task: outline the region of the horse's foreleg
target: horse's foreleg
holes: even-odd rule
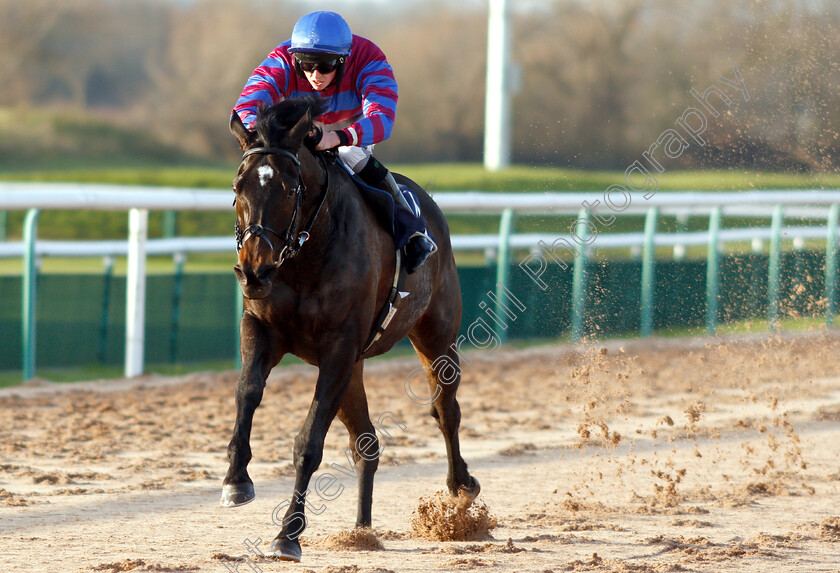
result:
[[[355,365],[351,381],[337,414],[339,419],[344,423],[349,433],[349,445],[358,475],[357,527],[370,527],[372,520],[371,513],[374,476],[378,466],[380,449],[374,426],[371,422],[368,407],[363,381],[363,362],[361,361]]]
[[[242,368],[235,393],[236,416],[232,438],[228,447],[229,468],[223,483],[223,490],[220,502],[222,506],[231,507],[247,504],[255,498],[253,483],[247,472],[247,465],[251,459],[250,436],[254,412],[261,402],[266,379],[271,367],[270,336],[262,324],[247,313],[242,318],[240,329]]]
[[[339,352],[338,355],[320,359],[319,372],[312,403],[302,428],[295,440],[294,451],[294,462],[296,470],[295,490],[281,523],[273,516],[274,521],[283,528],[270,546],[270,553],[285,560],[300,561],[301,550],[298,538],[306,526],[305,508],[307,507],[316,514],[322,513],[327,507],[321,502],[307,502],[310,479],[321,463],[325,436],[343,400],[353,372],[355,353]],[[334,347],[342,346],[339,341]]]

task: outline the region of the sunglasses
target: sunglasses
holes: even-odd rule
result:
[[[298,63],[302,71],[309,73],[315,72],[316,70],[322,74],[327,74],[335,71],[338,65],[338,59],[332,59],[332,60],[317,62],[302,62],[298,60]]]

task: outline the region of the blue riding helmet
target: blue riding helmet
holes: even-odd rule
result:
[[[348,24],[339,14],[328,11],[316,11],[301,18],[296,24],[293,30],[289,52],[318,53],[338,54],[345,57],[350,54],[352,42],[352,34]]]

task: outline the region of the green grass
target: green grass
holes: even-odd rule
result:
[[[623,171],[590,171],[545,167],[514,166],[499,172],[488,172],[479,164],[436,164],[432,165],[397,165],[395,170],[434,190],[528,191],[536,192],[555,191],[603,191],[611,185],[624,183]],[[667,171],[657,177],[659,190],[668,191],[696,190],[703,191],[723,191],[757,189],[818,188],[840,188],[840,174],[805,174],[767,173],[739,170],[688,170],[672,172]]]
[[[624,181],[624,171],[587,171],[563,168],[524,166],[515,166],[496,172],[489,172],[479,163],[439,163],[435,164],[395,164],[390,166],[393,171],[404,174],[434,192],[474,190],[487,191],[598,191]],[[234,164],[207,165],[195,166],[170,166],[33,170],[19,171],[0,168],[0,180],[13,181],[42,181],[85,182],[136,185],[171,186],[229,189],[236,168]],[[721,191],[760,189],[840,188],[840,174],[807,174],[773,173],[731,169],[727,170],[701,170],[667,171],[657,177],[660,190],[688,190]]]

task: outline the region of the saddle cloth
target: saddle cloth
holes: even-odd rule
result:
[[[346,170],[360,190],[366,201],[370,204],[381,224],[392,233],[397,250],[403,248],[415,234],[426,234],[434,240],[428,229],[420,211],[419,201],[413,191],[403,185],[398,185],[412,211],[397,203],[389,192],[369,185],[363,181],[348,167],[338,159],[339,164]]]

